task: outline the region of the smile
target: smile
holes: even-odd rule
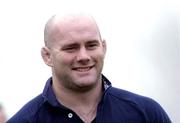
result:
[[[73,70],[80,72],[84,72],[88,71],[92,68],[94,67],[92,66],[88,67],[81,67],[73,68]]]

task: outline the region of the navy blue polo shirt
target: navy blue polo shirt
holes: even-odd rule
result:
[[[151,99],[147,97],[141,96],[124,90],[112,87],[111,84],[108,79],[104,76],[102,75],[104,87],[104,93],[102,99],[98,105],[96,118],[91,122],[94,123],[171,123],[171,122],[166,113],[158,103]],[[73,111],[72,110],[65,107],[58,102],[53,91],[52,86],[52,78],[50,78],[46,83],[43,93],[39,95],[26,104],[20,111],[15,114],[12,118],[7,121],[7,123],[83,123],[83,122],[77,114]]]

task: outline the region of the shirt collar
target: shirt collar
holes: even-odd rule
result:
[[[55,107],[59,107],[60,105],[60,104],[56,98],[55,94],[52,88],[52,77],[50,77],[47,81],[43,91],[42,95],[44,99],[44,102],[46,102],[46,101],[51,104],[51,105]],[[102,74],[102,78],[104,89],[104,94],[106,91],[111,85],[110,81],[103,75]]]
[[[105,92],[111,85],[111,82],[102,74],[102,78],[104,89]]]
[[[52,77],[50,77],[47,81],[43,91],[42,95],[44,99],[44,102],[46,102],[46,101],[50,103],[52,106],[57,107],[59,106],[59,103],[56,98],[55,94],[52,88]]]

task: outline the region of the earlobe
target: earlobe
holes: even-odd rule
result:
[[[52,67],[52,63],[51,56],[49,49],[50,48],[44,47],[42,47],[41,50],[41,55],[45,63],[46,64],[51,67]]]
[[[103,40],[102,43],[104,54],[106,54],[106,50],[107,46],[106,47],[106,42],[107,41]]]

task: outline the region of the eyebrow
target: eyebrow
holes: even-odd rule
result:
[[[72,46],[79,45],[79,43],[70,43],[62,45],[62,47],[66,47],[69,46],[67,47]]]
[[[90,40],[85,43],[99,43],[99,40]]]
[[[63,44],[61,48],[71,47],[78,46],[80,44],[77,42],[73,42],[71,43]],[[95,40],[97,39],[93,40],[90,40],[85,42],[85,46],[86,44],[97,43],[95,44],[100,44],[99,41],[100,40]]]
[[[66,44],[62,45],[60,49],[64,50],[68,48],[78,48],[79,47],[79,43],[68,43],[70,44]]]

